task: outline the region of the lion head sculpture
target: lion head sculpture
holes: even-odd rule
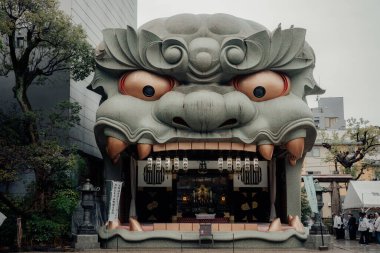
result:
[[[313,144],[317,135],[311,112],[306,103],[305,96],[324,92],[316,84],[312,74],[315,63],[315,53],[305,40],[305,29],[291,27],[284,30],[279,27],[272,32],[255,22],[224,14],[204,15],[181,14],[172,17],[153,20],[145,24],[137,31],[130,27],[126,29],[107,29],[103,31],[104,41],[96,48],[96,74],[91,85],[93,90],[102,95],[102,102],[97,112],[95,131],[99,148],[111,158],[114,162],[118,161],[121,152],[126,149],[139,159],[145,159],[154,152],[178,150],[239,150],[247,152],[258,150],[264,159],[271,160],[274,148],[287,149],[289,162],[294,165]]]

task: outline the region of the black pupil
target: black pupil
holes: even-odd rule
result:
[[[144,86],[143,90],[143,94],[147,97],[151,97],[155,94],[155,90],[152,86],[148,85]]]
[[[264,87],[260,86],[256,87],[253,91],[253,95],[258,98],[261,98],[265,96],[266,91]]]

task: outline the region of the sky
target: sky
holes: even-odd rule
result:
[[[306,39],[313,48],[316,55],[316,66],[314,70],[315,79],[326,92],[319,97],[344,97],[344,104],[345,118],[363,118],[369,120],[371,124],[380,125],[380,26],[380,0],[289,0],[285,1],[275,0],[188,0],[138,0],[138,27],[151,19],[170,16],[181,13],[191,13],[195,14],[208,13],[225,13],[258,22],[272,31],[280,24],[284,30],[292,25],[307,29]],[[310,107],[317,107],[317,96],[309,96],[307,100]]]

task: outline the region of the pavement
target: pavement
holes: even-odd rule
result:
[[[318,250],[313,250],[302,248],[278,249],[279,248],[267,249],[236,249],[228,248],[224,249],[202,248],[185,248],[181,250],[180,248],[176,249],[160,248],[144,248],[138,249],[134,248],[132,249],[91,249],[93,250],[78,251],[81,253],[101,253],[105,252],[136,253],[268,253],[272,252],[281,253],[300,253],[317,252],[321,252]],[[366,252],[373,253],[380,253],[380,244],[372,243],[368,245],[360,245],[358,241],[342,240],[337,240],[333,239],[334,248],[323,252],[336,253]]]

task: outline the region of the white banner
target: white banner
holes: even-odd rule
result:
[[[6,218],[7,218],[4,214],[0,212],[0,227]]]
[[[111,180],[106,183],[110,183],[111,193],[110,191],[109,202],[109,208],[108,221],[113,221],[118,219],[119,208],[119,204],[122,186],[123,183],[124,182]]]
[[[318,210],[317,201],[315,187],[314,183],[313,176],[303,176],[304,185],[305,187],[309,203],[311,210],[314,213],[318,213]]]

